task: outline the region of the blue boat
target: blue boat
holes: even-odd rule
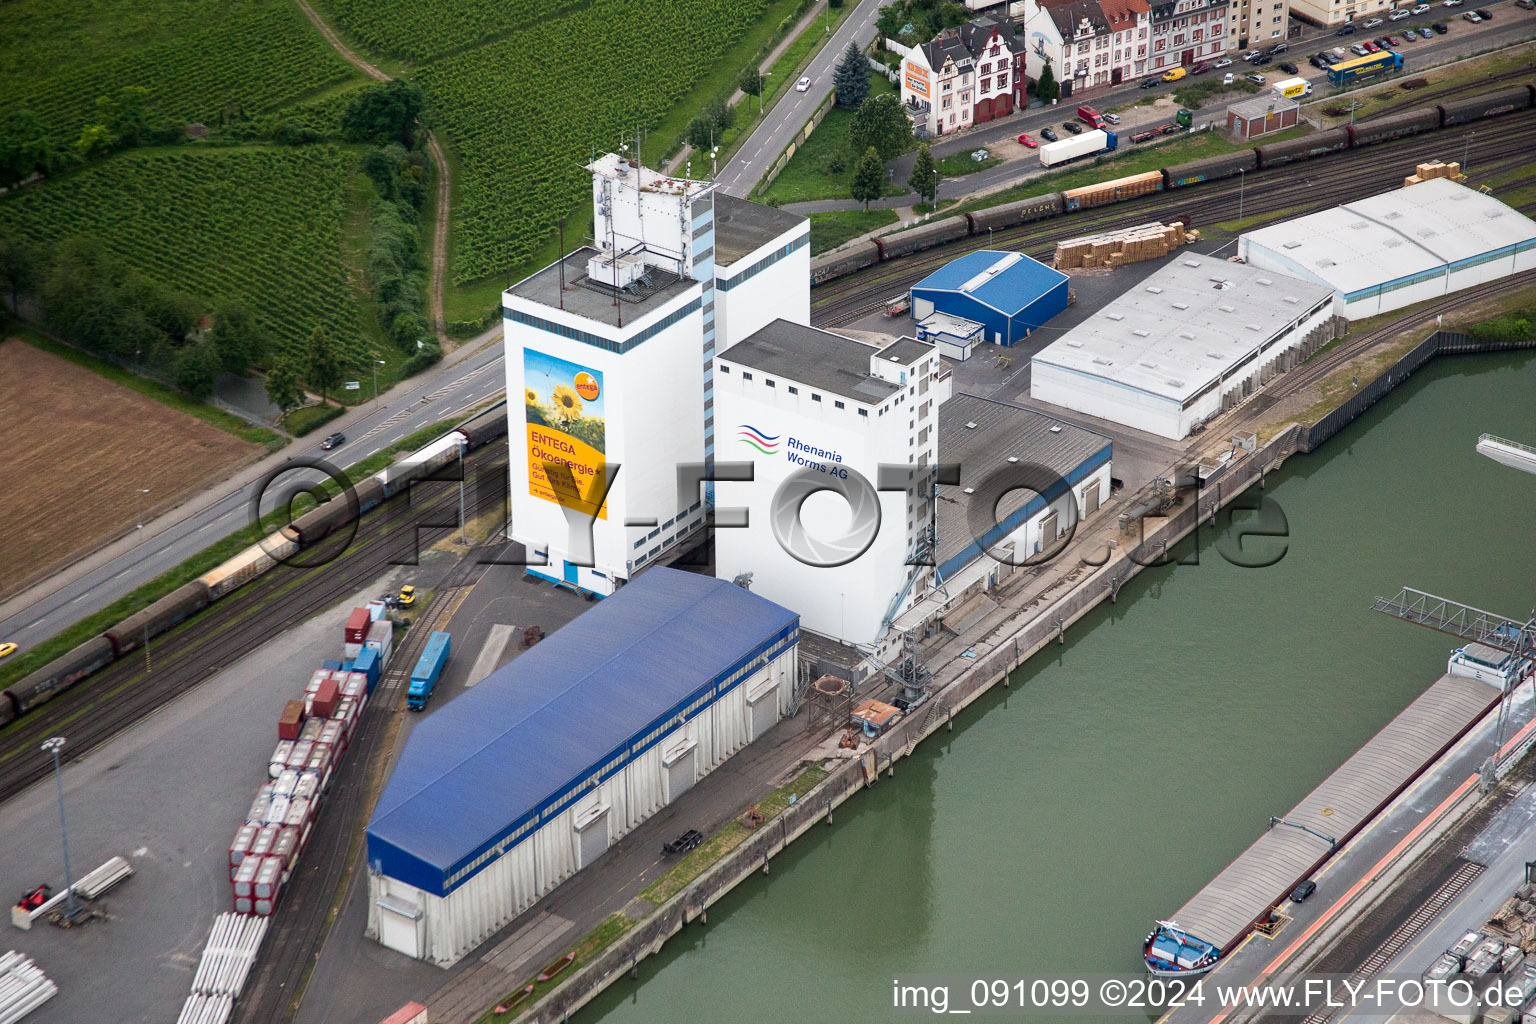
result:
[[[1215,967],[1221,954],[1220,949],[1213,944],[1192,936],[1172,921],[1158,921],[1144,944],[1144,960],[1148,970],[1153,976],[1193,978],[1203,975]]]

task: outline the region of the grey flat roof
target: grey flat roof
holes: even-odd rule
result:
[[[779,319],[772,322],[716,357],[723,362],[750,368],[873,406],[898,390],[898,386],[870,376],[870,357],[878,351],[874,347],[831,333]]]
[[[618,325],[622,309],[622,321],[630,323],[695,287],[701,287],[698,282],[652,266],[647,273],[648,286],[637,288],[634,292],[620,291],[620,306],[615,306],[613,287],[587,278],[587,261],[600,253],[592,246],[584,246],[508,288],[507,293],[556,309],[563,307],[566,311],[603,324]],[[562,297],[560,270],[564,263],[564,288]]]
[[[715,256],[717,265],[727,266],[798,226],[808,224],[808,217],[749,201],[715,190]]]
[[[1257,96],[1227,106],[1228,112],[1247,120],[1263,118],[1268,113],[1278,114],[1300,106],[1296,101],[1272,94],[1268,96]]]
[[[1268,270],[1185,252],[1107,305],[1034,356],[1035,361],[1110,381],[1181,404],[1331,295],[1331,289]]]
[[[882,349],[875,355],[878,359],[895,363],[904,366],[908,366],[934,351],[934,347],[931,343],[920,341],[910,337],[903,337]]]
[[[977,541],[967,515],[975,496],[963,493],[966,486],[979,489],[990,476],[1017,465],[1044,466],[1063,478],[1111,443],[1110,438],[1029,409],[969,394],[956,394],[939,407],[938,463],[960,465],[960,485],[939,486],[936,516],[937,564],[941,566]],[[998,521],[1025,505],[1034,495],[1016,490],[1004,497],[997,510]],[[1013,456],[1019,463],[1008,462]]]
[[[1276,257],[1329,284],[1345,296],[1415,274],[1440,270],[1454,263],[1536,238],[1536,222],[1496,198],[1447,179],[1433,179],[1243,234],[1245,244],[1266,249]]]

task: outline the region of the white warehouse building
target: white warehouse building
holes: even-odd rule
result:
[[[798,616],[725,581],[657,566],[419,722],[411,730],[367,828],[369,898],[366,934],[392,950],[446,967],[456,962],[740,750],[774,725],[789,709],[797,674]]]
[[[907,474],[928,469],[937,459],[937,406],[948,394],[935,347],[906,337],[880,349],[835,334],[783,320],[771,324],[716,357],[716,397],[721,426],[720,462],[752,462],[754,480],[717,483],[716,574],[725,580],[751,573],[751,590],[797,611],[806,629],[858,646],[878,642],[894,616],[933,587],[932,569],[907,565],[932,515],[928,488],[908,483]],[[746,526],[729,527],[740,515],[746,512]],[[881,466],[887,467],[887,489],[881,490]],[[826,487],[841,493],[810,493]]]
[[[1323,285],[1334,291],[1337,313],[1349,319],[1368,317],[1536,268],[1536,222],[1492,196],[1440,177],[1241,235],[1238,253],[1249,264]]]
[[[1331,288],[1275,272],[1185,252],[1032,357],[1030,394],[1033,399],[1176,440],[1245,399],[1272,376],[1299,363],[1337,333]]]
[[[511,519],[509,536],[547,564],[530,566],[529,573],[601,597],[667,552],[692,543],[704,524],[712,493],[678,494],[677,467],[710,462],[714,451],[713,359],[716,348],[742,339],[775,318],[809,322],[809,224],[805,218],[723,195],[712,183],[665,176],[611,153],[592,163],[595,246],[582,246],[503,293],[507,389],[511,407],[525,409],[521,430],[514,415],[509,426]]]

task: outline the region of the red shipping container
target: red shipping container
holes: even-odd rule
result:
[[[240,864],[248,855],[258,827],[248,823],[240,826],[237,831],[229,849],[229,856],[230,876],[232,882]]]
[[[323,681],[330,676],[330,671],[325,669],[315,670],[306,686],[305,692],[306,696],[311,695],[316,692]]]
[[[278,833],[272,848],[272,855],[281,857],[286,869],[291,870],[297,858],[298,851],[299,831],[296,827],[283,827]]]
[[[313,706],[315,714],[323,718],[329,718],[335,713],[337,703],[340,698],[339,688],[337,680],[333,677],[325,680],[313,696]]]
[[[269,853],[278,829],[269,825],[258,829],[253,841],[250,852],[250,856],[258,860]]]
[[[368,628],[373,621],[366,608],[354,608],[345,624],[344,637],[346,643],[361,644],[365,641]]]
[[[278,733],[281,740],[294,740],[298,739],[304,723],[305,715],[305,703],[299,699],[286,702],[278,724]]]
[[[236,898],[251,896],[253,885],[263,858],[251,856],[244,859],[237,870],[236,877],[233,883],[233,893]]]
[[[275,901],[282,887],[282,876],[284,867],[281,858],[276,856],[263,857],[255,874],[252,892],[257,899],[269,899]]]

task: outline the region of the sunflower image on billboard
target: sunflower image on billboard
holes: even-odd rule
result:
[[[604,387],[601,372],[539,351],[524,349],[525,403],[528,444],[530,494],[600,519],[606,519],[606,504],[597,505],[589,498],[607,493],[602,478],[606,470],[605,445]],[[562,464],[570,467],[570,478],[558,473],[553,479],[546,469],[546,464]]]

